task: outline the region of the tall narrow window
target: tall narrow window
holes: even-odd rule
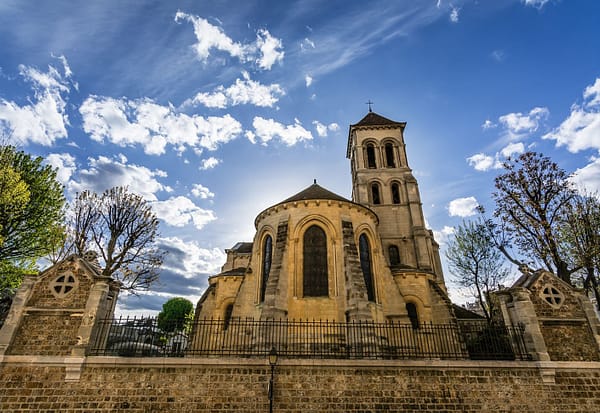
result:
[[[400,264],[400,260],[399,251],[398,247],[395,245],[390,245],[388,249],[390,265],[393,266]]]
[[[393,144],[389,143],[386,143],[385,145],[386,165],[387,167],[394,168],[395,166],[394,153],[394,149]]]
[[[374,286],[373,280],[372,267],[369,242],[365,234],[362,234],[359,238],[359,254],[361,267],[367,291],[368,299],[370,301],[375,301]]]
[[[393,182],[391,186],[392,198],[393,205],[394,204],[399,204],[400,202],[400,192],[398,183]]]
[[[272,258],[272,239],[270,235],[267,235],[264,241],[262,255],[263,259],[262,264],[262,278],[260,294],[260,301],[263,302],[265,298],[265,294],[270,271]]]
[[[381,199],[380,195],[379,186],[377,183],[372,183],[371,186],[372,203],[376,205],[381,204]]]
[[[413,303],[407,303],[406,306],[407,313],[413,329],[418,329],[419,327],[419,321],[417,309],[415,304]]]
[[[367,164],[368,168],[376,168],[375,148],[373,144],[368,144],[367,147]]]
[[[230,324],[232,316],[233,308],[233,304],[228,304],[225,310],[223,321],[223,330],[227,330]]]
[[[305,232],[303,239],[303,296],[328,296],[328,279],[327,256],[327,240],[325,232],[319,226],[313,225]]]

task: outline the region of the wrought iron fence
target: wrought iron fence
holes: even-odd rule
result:
[[[173,327],[182,323],[158,324],[156,318],[119,318],[100,321],[89,350],[90,355],[178,357],[208,357],[213,356],[264,357],[274,346],[280,356],[292,358],[386,359],[478,359],[523,360],[531,358],[525,348],[522,328],[510,328],[503,326],[491,326],[485,323],[433,324],[412,325],[393,322],[379,323],[360,321],[343,323],[327,321],[268,320],[240,319],[208,319],[198,320],[179,330]]]

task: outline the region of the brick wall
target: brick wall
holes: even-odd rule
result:
[[[81,316],[77,317],[73,317],[68,314],[54,314],[32,313],[24,316],[12,346],[8,350],[7,354],[24,355],[70,355],[73,347],[77,342],[76,334],[78,328],[81,323]]]
[[[279,412],[496,412],[593,412],[600,406],[600,363],[546,363],[546,370],[555,373],[555,383],[543,383],[541,371],[534,362],[480,362],[408,361],[402,362],[380,361],[336,361],[328,360],[308,361],[282,360],[277,367],[275,374],[274,411]],[[269,367],[265,360],[201,359],[154,359],[88,358],[78,381],[65,382],[65,369],[56,358],[54,364],[39,358],[35,361],[11,360],[10,356],[0,368],[0,412],[263,412],[268,411],[267,385],[269,377]]]

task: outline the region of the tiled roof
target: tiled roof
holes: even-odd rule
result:
[[[238,253],[251,253],[252,251],[253,243],[251,242],[238,242],[228,251],[230,251]]]
[[[297,201],[317,199],[330,200],[335,200],[347,202],[351,202],[349,200],[343,197],[325,189],[319,185],[316,182],[310,186],[302,191],[288,198],[281,202],[282,203]]]
[[[472,311],[460,306],[456,305],[457,304],[452,304],[453,309],[455,314],[458,319],[484,319],[485,317]]]
[[[406,124],[403,122],[399,122],[393,121],[382,116],[374,112],[370,112],[357,123],[350,126],[352,127],[361,126],[369,126],[390,125],[395,125],[402,126]]]
[[[246,268],[244,267],[239,267],[223,272],[217,275],[223,276],[224,275],[244,275],[246,272]]]

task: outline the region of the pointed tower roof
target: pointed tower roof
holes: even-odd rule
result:
[[[308,187],[300,192],[288,198],[280,203],[283,203],[313,199],[334,200],[349,202],[351,201],[324,188],[317,184],[315,179],[315,182]]]
[[[407,122],[399,122],[391,120],[371,111],[369,111],[358,123],[350,125],[349,130],[347,148],[347,158],[350,158],[351,142],[352,131],[357,128],[395,128],[400,127],[403,131]]]
[[[404,127],[406,124],[406,122],[397,122],[384,117],[374,112],[370,111],[367,115],[362,118],[359,122],[350,126],[351,129],[358,126],[379,126],[390,125]]]

